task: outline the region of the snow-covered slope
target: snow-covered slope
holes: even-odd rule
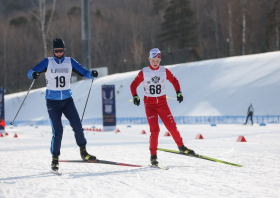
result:
[[[178,79],[181,85],[181,89],[185,100],[180,104],[175,100],[170,99],[168,102],[174,116],[208,116],[231,115],[245,115],[249,104],[252,103],[255,108],[255,115],[280,115],[280,109],[279,101],[280,95],[280,51],[260,54],[226,58],[167,66]],[[132,97],[130,91],[130,85],[133,80],[139,71],[132,71],[134,72],[121,73],[95,79],[92,88],[89,100],[84,118],[102,118],[101,85],[105,84],[109,85],[114,84],[116,89],[116,99],[117,117],[145,117],[145,112],[143,103],[138,107],[129,101]],[[45,88],[40,88],[30,92],[16,120],[47,120],[48,116],[45,103]],[[82,114],[90,86],[92,80],[82,80],[71,85],[76,106],[80,115]],[[5,95],[5,114],[6,120],[12,120],[25,96],[26,92]],[[167,96],[175,98],[176,95],[172,84],[168,82],[166,88]],[[138,95],[143,99],[143,92],[142,83],[138,88]]]

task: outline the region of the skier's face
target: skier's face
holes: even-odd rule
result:
[[[149,58],[150,65],[154,68],[157,68],[159,66],[161,59],[157,58]]]
[[[62,48],[56,48],[54,49],[53,50],[53,51],[56,57],[61,58],[62,57],[64,53],[64,49]]]

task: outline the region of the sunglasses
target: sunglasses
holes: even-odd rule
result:
[[[59,49],[61,50],[53,50],[54,53],[63,53],[64,51],[64,49]]]

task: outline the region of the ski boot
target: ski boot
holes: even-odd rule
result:
[[[196,153],[192,150],[188,148],[183,145],[179,147],[178,146],[180,153],[185,154],[190,156],[194,156],[195,154]]]
[[[91,155],[87,153],[86,148],[87,147],[80,147],[80,151],[81,157],[83,160],[84,161],[95,161],[96,159],[96,157]]]
[[[151,155],[151,156],[150,160],[152,165],[154,166],[158,166],[157,155]]]
[[[59,167],[59,160],[58,162],[59,157],[57,156],[52,156],[51,170],[52,169],[54,171],[58,171]]]

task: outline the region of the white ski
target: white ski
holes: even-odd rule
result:
[[[162,167],[154,165],[149,165],[148,167],[161,169],[166,170],[170,169],[168,168],[170,167]]]
[[[57,171],[51,170],[49,171],[57,175],[62,175],[62,173],[60,171],[59,173],[57,169]]]

